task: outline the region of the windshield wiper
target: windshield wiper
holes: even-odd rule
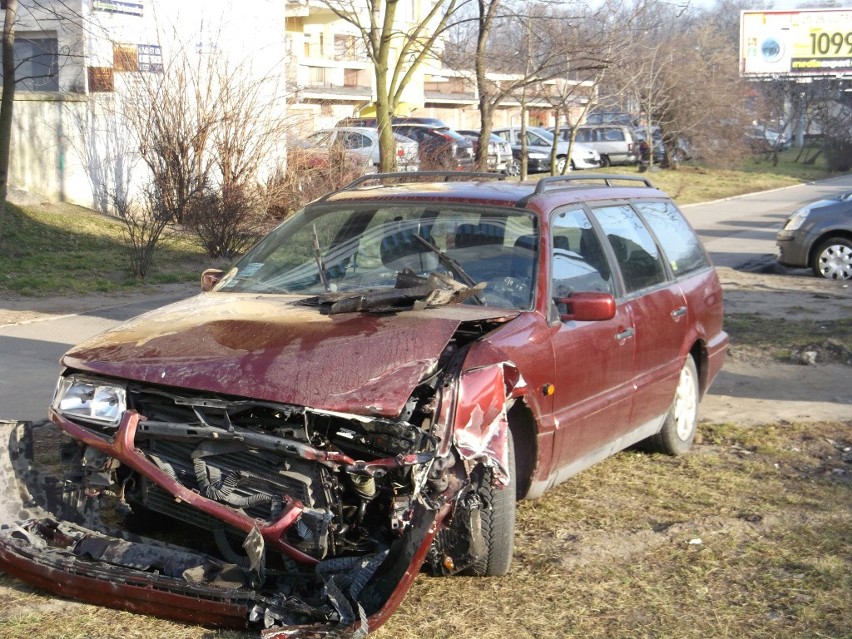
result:
[[[326,293],[330,293],[331,291],[328,281],[323,260],[321,255],[318,235],[315,224],[313,224],[313,251],[319,273],[320,280]]]
[[[424,246],[433,252],[438,256],[440,264],[457,275],[462,283],[472,288],[476,286],[477,282],[467,273],[459,262],[447,254],[430,241],[418,234],[414,234],[413,237]],[[471,297],[479,304],[483,305],[484,303],[477,293]]]

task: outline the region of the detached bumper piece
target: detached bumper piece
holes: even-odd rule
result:
[[[401,600],[416,576],[434,535],[434,512],[424,511],[422,517],[394,547],[366,556],[334,559],[321,562],[310,571],[297,575],[269,572],[261,577],[246,569],[197,552],[144,539],[120,539],[72,524],[44,518],[0,528],[0,567],[9,574],[51,592],[85,602],[207,626],[260,629],[266,639],[313,637],[331,634],[336,637],[362,637],[385,621]]]

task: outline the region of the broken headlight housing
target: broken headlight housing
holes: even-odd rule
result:
[[[57,412],[70,419],[77,419],[113,427],[117,427],[126,408],[126,391],[124,387],[119,385],[75,375],[59,378],[59,380],[52,404],[52,408]]]

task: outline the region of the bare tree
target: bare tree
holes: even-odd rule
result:
[[[443,57],[444,63],[451,68],[464,72],[472,72],[478,90],[481,121],[480,138],[486,141],[491,134],[494,110],[507,99],[512,97],[520,100],[522,113],[521,124],[521,147],[525,158],[525,143],[526,109],[530,101],[546,101],[550,96],[548,81],[559,78],[564,80],[571,60],[579,58],[578,42],[565,35],[567,25],[569,31],[584,16],[579,8],[574,12],[564,11],[562,3],[543,0],[521,4],[504,0],[478,0],[473,14],[455,23]],[[487,165],[487,145],[483,144],[478,151],[477,166],[483,171]],[[583,51],[582,55],[589,60],[596,57],[592,51]],[[526,176],[526,165],[521,163],[521,180]],[[469,68],[473,59],[474,69]]]
[[[14,52],[15,24],[17,13],[17,0],[7,0],[2,39],[3,92],[0,101],[0,245],[3,240],[3,226],[6,215],[6,201],[8,185],[8,177],[15,88],[15,67]]]
[[[380,171],[392,171],[396,165],[395,144],[391,124],[405,89],[411,81],[416,70],[426,59],[432,56],[437,44],[445,32],[459,6],[465,0],[440,0],[424,4],[430,7],[424,16],[415,16],[415,22],[404,29],[399,23],[397,12],[399,0],[322,0],[340,18],[357,29],[374,70],[376,87],[376,122],[379,133],[380,161]]]
[[[742,126],[745,115],[744,86],[737,74],[736,52],[727,43],[726,31],[712,20],[699,19],[679,8],[658,2],[643,4],[630,33],[629,43],[619,64],[613,67],[610,79],[623,100],[639,111],[649,147],[649,156],[653,163],[655,144],[663,144],[665,161],[674,169],[688,142],[707,160],[722,158],[726,161],[733,159],[733,154],[742,148]]]

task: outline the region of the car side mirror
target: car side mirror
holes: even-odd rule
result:
[[[201,276],[201,288],[202,292],[207,292],[213,289],[223,277],[224,271],[220,269],[212,269],[212,268],[204,271]]]
[[[597,292],[577,292],[565,298],[553,298],[558,306],[566,308],[566,313],[560,313],[560,320],[564,322],[569,321],[602,321],[611,319],[615,316],[616,308],[615,300],[612,294]]]

